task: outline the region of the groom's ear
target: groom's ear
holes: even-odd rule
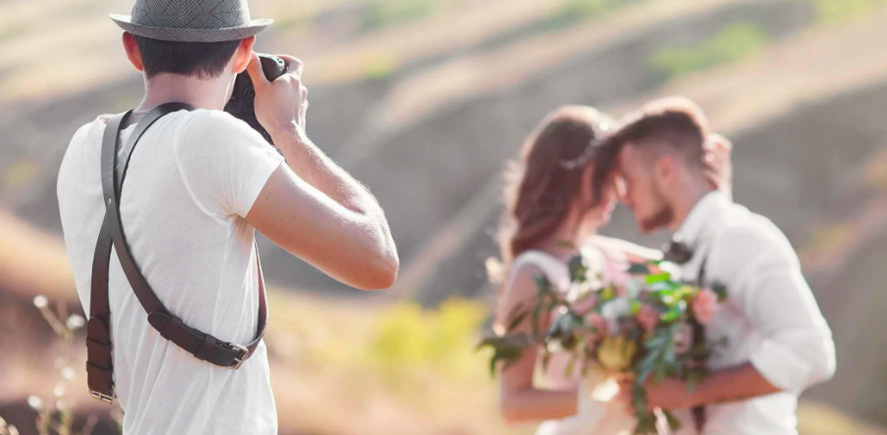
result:
[[[673,169],[673,160],[668,156],[658,156],[654,162],[653,167],[653,173],[656,178],[663,180],[667,179],[672,175]]]

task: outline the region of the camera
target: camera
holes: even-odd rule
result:
[[[237,75],[231,97],[224,110],[235,117],[244,121],[263,136],[269,143],[273,144],[272,138],[265,128],[260,124],[256,117],[254,105],[255,95],[255,89],[247,70]],[[271,82],[286,73],[286,66],[284,61],[279,57],[266,54],[258,54],[262,68],[267,79]]]

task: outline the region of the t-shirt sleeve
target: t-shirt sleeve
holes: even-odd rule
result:
[[[218,111],[199,110],[192,113],[182,130],[175,146],[176,160],[187,189],[196,202],[206,213],[221,217],[236,215],[244,217],[248,214],[259,194],[270,176],[283,161],[283,157],[257,132],[243,122],[224,112]]]

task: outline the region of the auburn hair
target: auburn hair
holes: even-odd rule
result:
[[[506,170],[504,194],[505,210],[498,232],[501,260],[487,261],[488,271],[493,282],[502,282],[513,260],[522,253],[534,247],[551,236],[567,218],[571,205],[579,194],[583,173],[595,162],[594,151],[611,122],[607,116],[588,106],[564,106],[548,114],[529,136],[522,147],[519,160],[511,162]],[[597,205],[601,196],[599,189],[595,189],[595,197],[589,206]]]

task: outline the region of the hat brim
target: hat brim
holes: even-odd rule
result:
[[[242,26],[214,29],[186,28],[160,28],[133,23],[130,15],[110,14],[110,18],[120,27],[127,32],[144,37],[166,41],[187,42],[220,42],[244,39],[259,33],[269,26],[274,21],[270,19],[255,19]]]

